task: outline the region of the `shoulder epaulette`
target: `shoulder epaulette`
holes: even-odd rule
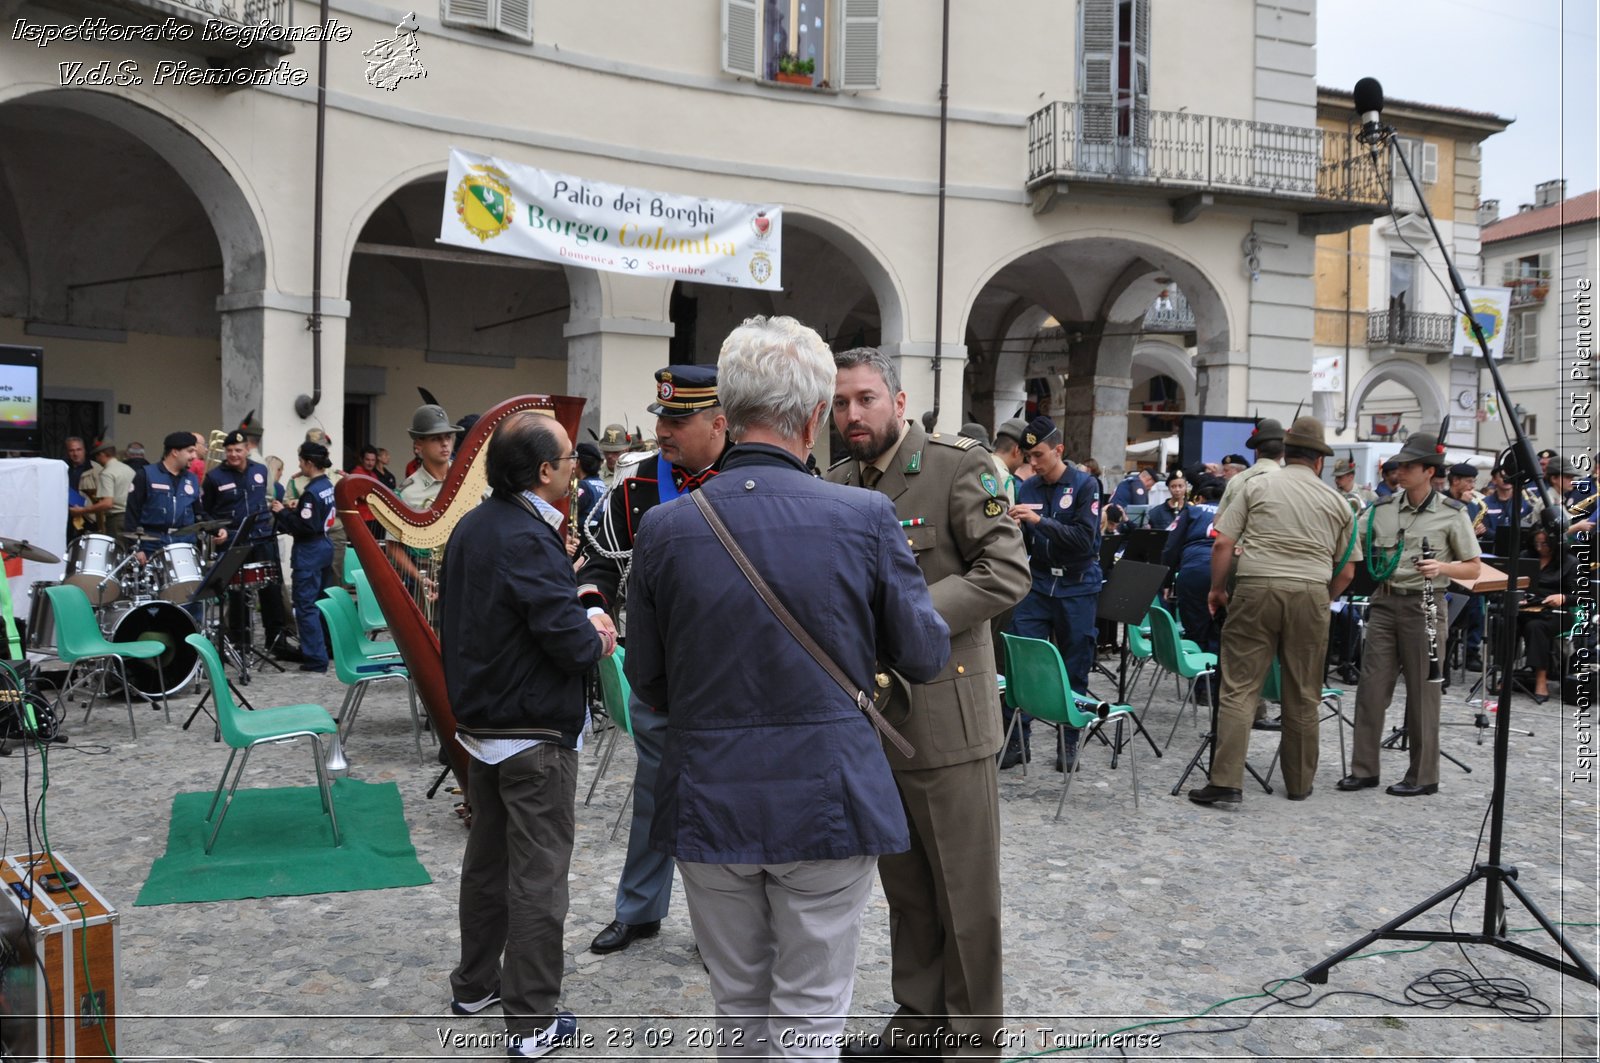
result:
[[[831,471],[855,459],[853,457],[847,456],[833,463],[828,467],[828,471]]]
[[[967,450],[977,445],[977,441],[969,437],[963,436],[947,436],[941,433],[935,433],[928,437],[929,441],[961,450]]]
[[[1395,501],[1401,495],[1397,492],[1381,497],[1371,504],[1374,506],[1379,506],[1389,504]]]
[[[1467,506],[1462,502],[1452,497],[1441,495],[1440,498],[1445,505],[1454,509],[1465,511]]]

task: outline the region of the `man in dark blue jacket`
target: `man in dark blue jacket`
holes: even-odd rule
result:
[[[538,1056],[572,1042],[578,1024],[571,1011],[557,1010],[564,962],[562,943],[567,908],[578,750],[585,722],[584,673],[615,648],[615,629],[601,609],[590,617],[579,603],[571,561],[556,527],[562,518],[552,503],[568,495],[577,459],[563,426],[542,414],[522,411],[505,419],[487,445],[486,462],[491,497],[463,517],[448,541],[442,569],[439,631],[446,684],[457,724],[457,738],[472,758],[467,787],[472,820],[463,862],[459,906],[461,959],[451,976],[453,1013],[468,1016],[502,1002],[512,1056]]]
[[[306,442],[299,448],[300,473],[309,479],[297,502],[289,506],[274,499],[271,504],[277,530],[290,535],[293,540],[291,555],[293,588],[292,593],[302,655],[301,671],[327,672],[328,651],[319,614],[315,604],[323,589],[336,583],[332,568],[333,547],[327,534],[335,519],[334,491],[326,472],[331,464],[327,448],[320,443]]]
[[[1013,634],[1056,641],[1075,693],[1086,694],[1097,634],[1096,607],[1103,580],[1099,560],[1101,540],[1099,486],[1091,475],[1064,462],[1062,435],[1049,417],[1040,414],[1029,423],[1021,443],[1035,474],[1018,488],[1018,502],[1009,512],[1021,527],[1029,558],[1032,582],[1030,591],[1013,613]],[[1070,770],[1077,754],[1077,730],[1064,728],[1064,747],[1057,755],[1056,770]],[[1008,748],[1003,767],[1028,755],[1028,719],[1024,716],[1022,748]]]
[[[657,785],[652,845],[676,857],[716,1006],[719,1043],[735,1054],[779,1051],[783,1045],[842,1046],[861,924],[877,856],[906,850],[909,840],[904,811],[872,721],[791,635],[743,577],[690,495],[648,511],[635,538],[629,597],[627,674],[638,697],[666,714],[669,732]],[[950,631],[937,612],[888,497],[825,482],[808,474],[805,459],[825,425],[835,382],[833,357],[817,333],[789,318],[753,318],[730,334],[717,366],[720,398],[737,445],[701,491],[777,597],[860,691],[873,690],[875,671],[892,667],[913,683],[934,679],[950,654]]]
[[[242,431],[236,429],[224,438],[224,461],[206,473],[201,488],[201,511],[209,518],[227,520],[228,539],[232,543],[249,515],[259,514],[253,525],[247,562],[256,566],[270,566],[269,572],[277,573],[279,555],[269,503],[271,498],[269,478],[265,465],[249,460],[249,442]],[[259,601],[267,648],[276,647],[285,626],[279,585],[274,582],[260,585]],[[233,642],[240,647],[250,643],[250,618],[244,592],[232,589],[227,596],[228,631]]]

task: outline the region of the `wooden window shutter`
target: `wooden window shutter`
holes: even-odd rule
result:
[[[1132,128],[1135,144],[1147,144],[1149,139],[1150,49],[1151,29],[1151,0],[1134,0],[1134,108]]]
[[[753,78],[760,78],[760,24],[759,0],[722,0],[722,68],[727,73]]]
[[[1108,141],[1113,138],[1116,127],[1114,108],[1114,69],[1117,17],[1116,0],[1079,0],[1080,27],[1079,38],[1080,65],[1079,70],[1080,135],[1084,140]]]
[[[441,0],[441,22],[452,25],[490,29],[495,28],[491,15],[492,0]]]
[[[1421,145],[1421,163],[1419,169],[1418,178],[1421,183],[1430,185],[1436,183],[1438,179],[1438,144],[1430,141],[1424,141]]]
[[[847,90],[874,90],[880,87],[880,60],[882,43],[881,22],[881,0],[842,0],[842,13],[840,39],[840,67],[839,88]]]

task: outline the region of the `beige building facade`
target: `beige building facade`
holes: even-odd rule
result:
[[[489,1],[416,12],[377,0],[332,0],[317,265],[318,42],[203,41],[208,21],[317,28],[317,6],[284,0],[131,1],[112,10],[88,0],[6,0],[7,23],[71,29],[0,40],[0,343],[44,347],[51,423],[59,436],[95,417],[120,442],[230,424],[254,410],[267,428],[266,451],[286,455],[312,425],[346,447],[370,440],[401,451],[420,385],[457,417],[523,391],[582,394],[588,429],[619,421],[649,429],[650,372],[669,361],[711,362],[726,331],[752,313],[796,315],[836,345],[877,344],[899,358],[913,414],[936,410],[939,426],[998,422],[1026,408],[1049,411],[1067,427],[1069,455],[1117,468],[1157,375],[1167,411],[1289,416],[1302,397],[1319,328],[1316,238],[1374,218],[1379,189],[1355,167],[1348,127],[1320,115],[1314,73],[1315,1],[1022,0],[999,7],[952,5],[947,122],[942,125],[940,5],[888,0]],[[784,207],[782,290],[734,289],[533,261],[437,244],[450,147],[637,188]],[[160,40],[85,40],[84,18],[113,27],[164,26]],[[1153,329],[1146,318],[1168,292],[1181,292],[1189,318]],[[183,83],[254,68],[267,83],[228,87]],[[806,84],[783,83],[778,73],[810,60]],[[941,127],[948,161],[941,196]]]

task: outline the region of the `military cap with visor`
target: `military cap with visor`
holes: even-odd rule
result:
[[[672,418],[685,417],[721,405],[717,393],[717,367],[710,365],[680,365],[667,365],[655,373],[656,401],[646,408],[652,416]]]

